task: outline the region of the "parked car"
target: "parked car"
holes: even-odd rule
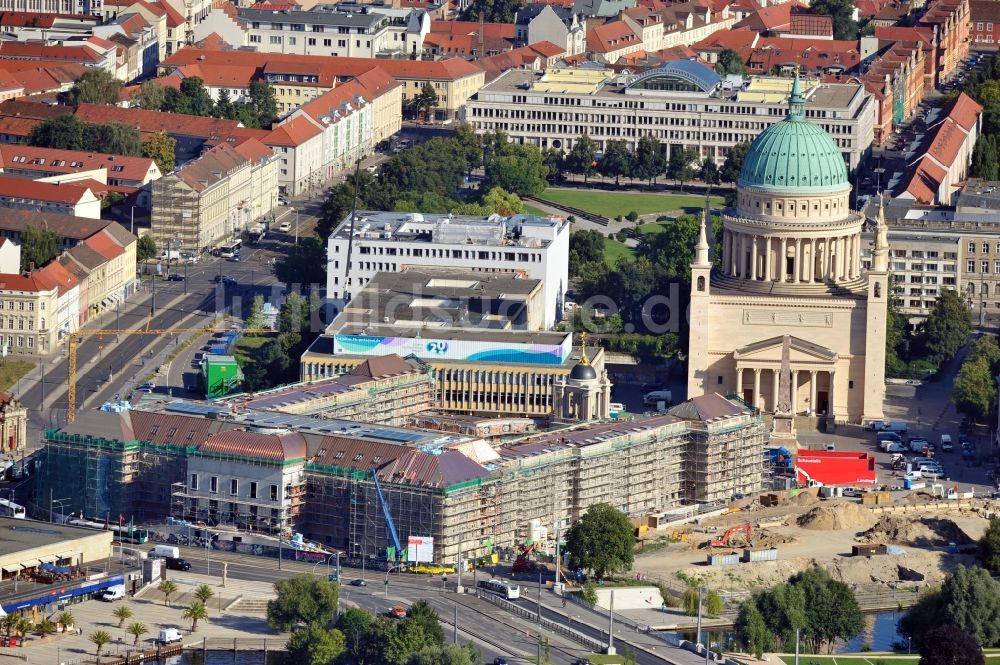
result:
[[[148,382],[140,385],[138,388],[140,390],[151,390],[149,391],[155,390],[156,386],[156,382]]]
[[[216,275],[212,281],[217,284],[221,283],[225,286],[235,286],[238,282],[233,278],[228,276],[224,276]]]
[[[279,227],[279,231],[284,233],[285,232],[289,232],[291,229],[291,223],[286,221],[281,223]]]
[[[177,282],[184,281],[184,277],[177,273],[171,273],[166,276],[166,281]]]
[[[947,434],[942,434],[940,438],[940,444],[942,452],[952,452],[954,447],[952,441],[951,436]]]
[[[407,610],[403,607],[398,605],[393,607],[386,611],[386,616],[390,618],[399,619],[405,618],[407,615]]]
[[[167,569],[185,571],[190,571],[192,566],[187,560],[181,558],[167,557],[165,559]]]
[[[356,579],[355,579],[350,582],[351,586],[361,587],[365,587],[367,586],[367,582],[363,579],[358,578]]]

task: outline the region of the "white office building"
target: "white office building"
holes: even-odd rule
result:
[[[328,239],[327,295],[334,300],[353,298],[378,272],[396,272],[408,267],[423,266],[509,274],[543,281],[545,317],[544,324],[548,329],[562,319],[563,295],[568,285],[568,261],[570,221],[559,218],[548,218],[525,214],[505,218],[498,215],[483,217],[412,213],[357,211],[349,266],[347,256],[351,232],[349,215]]]
[[[480,89],[466,104],[465,119],[480,134],[503,130],[513,141],[569,152],[578,138],[586,133],[603,150],[608,140],[621,140],[633,149],[643,136],[651,135],[659,140],[667,156],[677,149],[694,148],[705,158],[712,158],[721,166],[733,144],[753,141],[760,133],[785,117],[791,79],[778,77],[722,78],[713,70],[695,61],[677,60],[637,75],[608,69],[549,69],[544,72],[509,70]],[[864,160],[874,138],[875,104],[860,82],[826,84],[814,80],[804,80],[801,87],[808,104],[806,117],[830,135],[852,172]]]

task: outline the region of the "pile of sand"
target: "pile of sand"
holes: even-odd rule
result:
[[[924,491],[912,491],[903,499],[909,504],[913,505],[929,503],[937,499],[932,493]]]
[[[818,503],[819,499],[816,495],[810,492],[801,492],[791,499],[791,502],[800,506],[809,506]]]
[[[962,545],[974,542],[953,520],[930,517],[916,519],[910,519],[897,516],[883,515],[871,528],[859,534],[857,540],[867,543],[895,543],[925,547],[934,546],[944,546],[950,543]]]
[[[812,509],[797,519],[797,525],[805,529],[816,530],[859,530],[869,528],[875,521],[873,513],[868,509],[853,503],[838,503],[819,506]]]
[[[754,542],[753,544],[755,548],[771,548],[790,543],[795,542],[796,538],[790,535],[783,534],[768,530],[762,529],[758,529],[754,531]]]

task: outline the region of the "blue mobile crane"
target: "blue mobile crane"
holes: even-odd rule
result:
[[[396,561],[400,559],[402,552],[401,544],[387,503],[380,486],[376,468],[372,468],[370,471],[373,478],[376,490],[389,531],[395,547]]]

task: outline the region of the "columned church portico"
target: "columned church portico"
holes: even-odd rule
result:
[[[879,220],[871,269],[861,269],[863,216],[849,207],[851,187],[842,154],[829,135],[806,119],[804,97],[796,74],[789,97],[787,118],[764,131],[749,148],[737,186],[736,205],[723,212],[722,252],[713,265],[703,227],[692,266],[688,395],[731,391],[762,411],[823,416],[831,421],[859,423],[883,418],[885,343],[888,290],[888,243],[883,220]],[[781,376],[785,376],[787,398],[779,397]],[[783,352],[789,357],[783,371]]]

